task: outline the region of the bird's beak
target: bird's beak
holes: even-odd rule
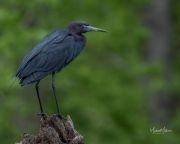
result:
[[[106,30],[94,27],[90,26],[84,26],[84,31],[87,32],[93,32],[91,31],[100,32],[108,32]]]

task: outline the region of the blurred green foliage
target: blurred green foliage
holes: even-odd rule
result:
[[[149,33],[142,24],[141,13],[145,7],[151,2],[147,0],[106,0],[102,1],[90,0],[33,0],[29,1],[21,0],[1,0],[0,3],[0,98],[0,143],[5,144],[13,143],[19,141],[24,132],[34,133],[38,127],[38,119],[35,115],[39,109],[33,86],[22,88],[18,85],[18,81],[14,77],[17,68],[24,55],[43,37],[49,32],[57,28],[67,26],[72,20],[84,20],[95,26],[107,29],[109,31],[107,34],[91,33],[87,34],[88,42],[85,50],[75,61],[58,74],[56,82],[58,95],[60,99],[61,110],[65,115],[70,114],[78,130],[82,133],[89,144],[129,144],[140,143],[144,144],[169,143],[176,144],[180,143],[180,124],[178,120],[180,120],[180,115],[176,116],[170,125],[174,131],[171,134],[157,135],[150,134],[149,130],[152,126],[147,107],[147,98],[149,90],[164,87],[169,87],[168,91],[178,92],[180,84],[179,68],[180,57],[177,57],[175,63],[173,63],[173,85],[167,85],[160,76],[162,72],[155,66],[148,65],[144,59],[144,46]],[[40,85],[43,102],[46,110],[49,114],[55,112],[55,105],[50,87],[50,76],[42,81]],[[174,26],[174,37],[173,46],[177,52],[179,52],[180,16],[179,1],[175,0],[172,10]],[[145,76],[150,76],[153,80],[153,85],[149,87],[144,86],[142,82]]]

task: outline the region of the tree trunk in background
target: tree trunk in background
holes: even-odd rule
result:
[[[170,54],[171,44],[171,32],[170,11],[170,0],[153,0],[150,2],[152,2],[150,6],[147,10],[146,15],[145,22],[151,34],[150,38],[148,42],[147,47],[146,49],[148,62],[151,64],[155,64],[159,65],[161,70],[162,70],[162,77],[166,82],[170,81],[171,77],[171,58]],[[163,89],[159,90],[155,90],[150,94],[149,105],[150,110],[153,123],[157,126],[166,126],[168,122],[170,117],[169,112],[168,113],[169,108],[167,104],[169,100],[168,95]],[[151,78],[148,79],[149,83],[153,83],[152,82]]]
[[[169,60],[170,54],[169,56],[170,46],[170,38],[171,40],[170,31],[171,27],[170,22],[169,0],[153,0],[152,6],[150,7],[148,23],[148,26],[152,34],[148,44],[147,50],[148,60],[152,63],[161,63],[165,71],[169,69]]]

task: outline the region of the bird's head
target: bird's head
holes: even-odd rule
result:
[[[98,28],[90,26],[87,22],[81,21],[77,22],[72,22],[69,26],[68,28],[71,33],[80,34],[88,32],[94,32],[92,31],[97,32],[105,32],[107,31],[99,28]]]

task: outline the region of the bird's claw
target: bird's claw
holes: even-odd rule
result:
[[[37,116],[45,118],[48,116],[46,115],[48,114],[44,113],[40,112],[42,113],[37,113]]]
[[[62,120],[66,120],[66,117],[59,113],[55,114],[52,114],[55,116],[61,119]]]

